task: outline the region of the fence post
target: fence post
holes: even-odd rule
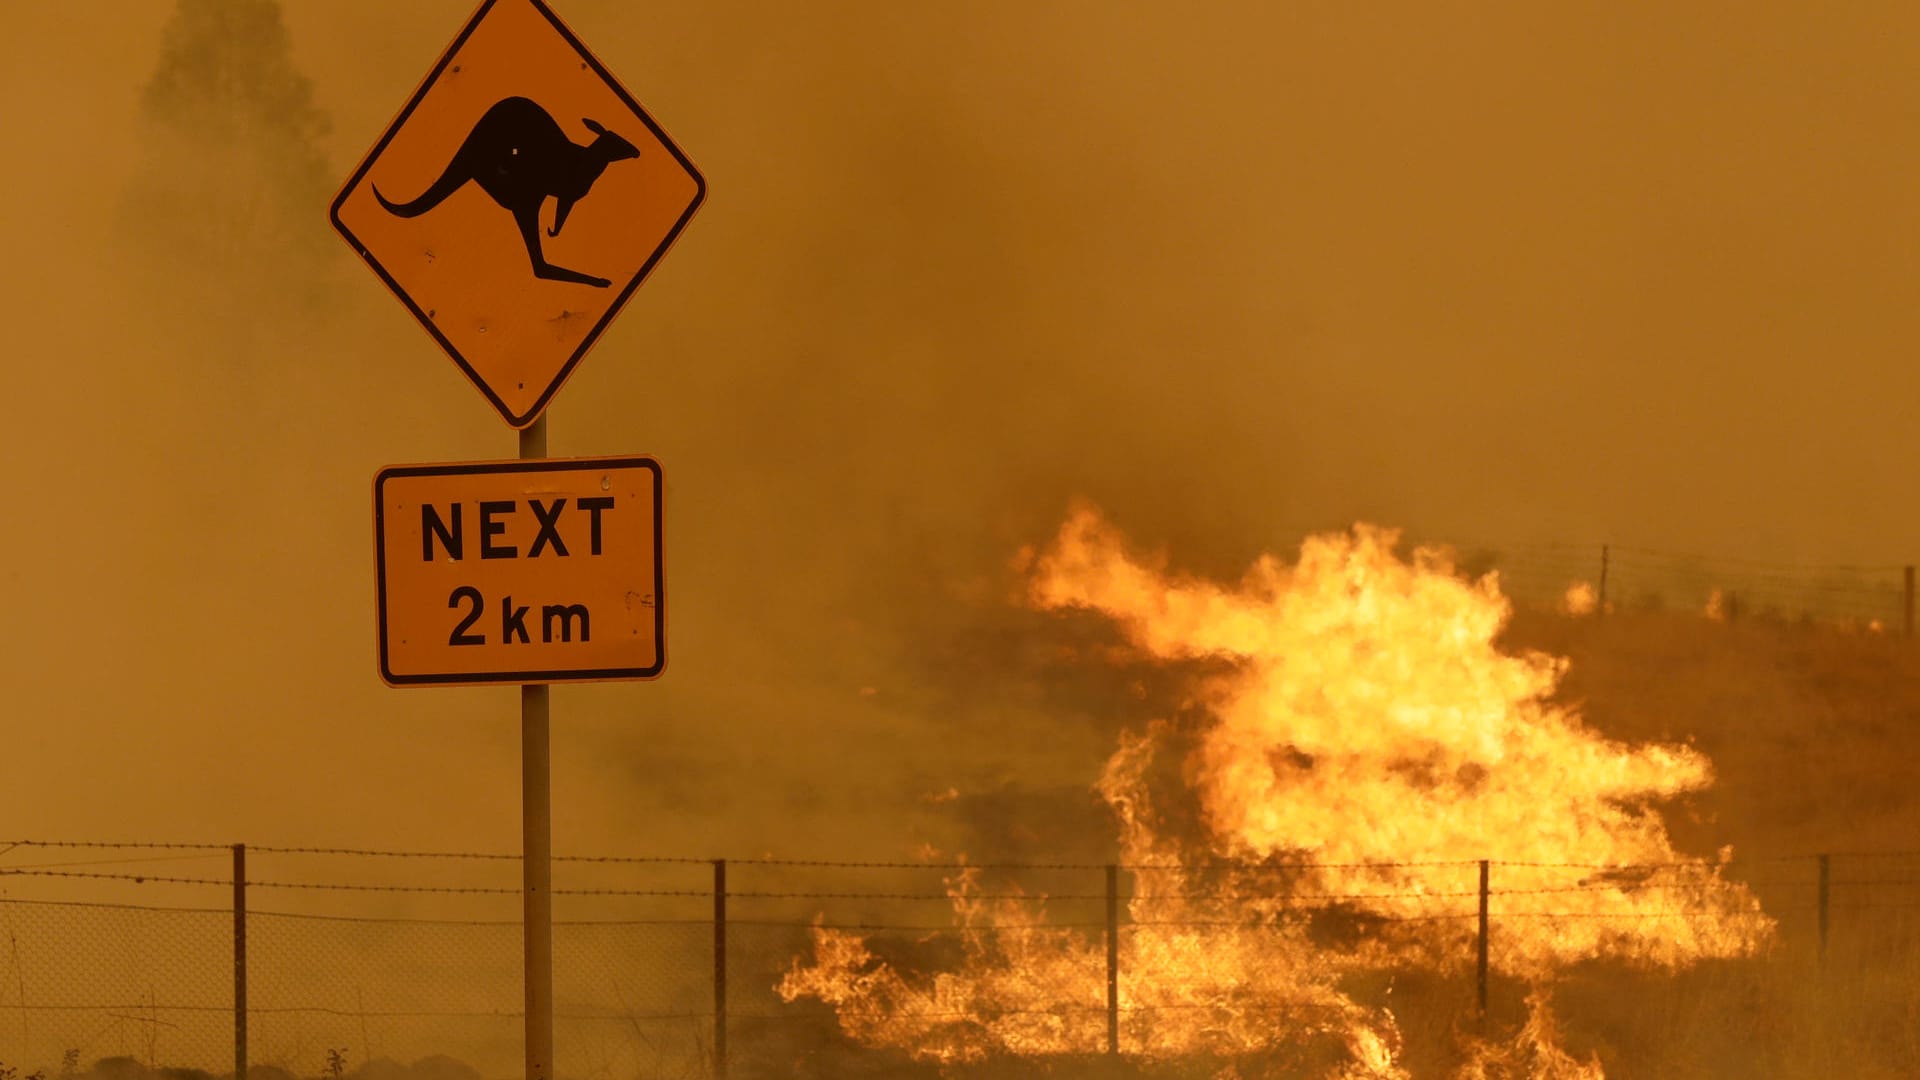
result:
[[[1107,1054],[1117,1055],[1119,1050],[1118,939],[1118,866],[1110,863],[1106,868],[1106,936],[1107,958]]]
[[[1910,638],[1914,636],[1915,630],[1915,566],[1908,565],[1904,567],[1904,586],[1903,623],[1905,636]]]
[[[728,1074],[727,1029],[727,954],[726,935],[727,923],[726,904],[727,898],[726,859],[714,859],[713,863],[714,973],[713,985],[714,1003],[714,1080],[725,1080]]]
[[[245,1080],[248,1069],[247,1024],[247,957],[245,844],[235,843],[232,848],[233,916],[235,1080]]]
[[[1610,554],[1609,545],[1603,543],[1601,551],[1600,569],[1595,612],[1599,616],[1604,616],[1606,612],[1608,575],[1609,571]]]
[[[1481,1017],[1486,1016],[1488,1000],[1488,980],[1489,882],[1489,860],[1483,859],[1479,861],[1477,959],[1477,1002],[1478,1012]]]
[[[1817,914],[1819,955],[1823,963],[1827,953],[1829,932],[1830,856],[1822,853],[1818,858],[1819,871],[1817,901]]]

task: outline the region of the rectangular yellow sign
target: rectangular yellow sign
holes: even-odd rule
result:
[[[660,468],[652,458],[630,456],[391,466],[375,475],[375,511],[379,671],[383,680],[395,686],[653,679],[665,666]]]

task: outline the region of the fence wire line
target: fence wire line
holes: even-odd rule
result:
[[[1402,531],[1403,541],[1413,548],[1442,548],[1451,550],[1464,563],[1486,554],[1494,557],[1496,567],[1513,557],[1541,558],[1576,563],[1596,570],[1604,550],[1611,564],[1618,566],[1618,556],[1637,556],[1674,562],[1757,568],[1808,575],[1828,573],[1897,574],[1904,570],[1904,564],[1798,563],[1689,552],[1648,545],[1549,539],[1501,542],[1481,538],[1463,537],[1416,539]],[[1338,527],[1304,528],[1296,526],[1291,530],[1306,536],[1346,534],[1350,530]]]
[[[1233,935],[1250,945],[1285,940],[1307,926],[1348,927],[1365,940],[1467,947],[1482,916],[1495,946],[1559,933],[1640,935],[1746,912],[1718,910],[1757,883],[1720,877],[1732,864],[1708,860],[1643,865],[1488,863],[1489,889],[1403,890],[1405,881],[1466,882],[1406,868],[1476,865],[1480,859],[1442,864],[1326,864],[1381,871],[1376,890],[1307,891],[1320,881],[1271,873],[1274,864],[1199,864],[1246,873],[1200,879],[1201,890],[1181,896],[1097,892],[1096,877],[1070,893],[750,890],[724,893],[726,900],[794,901],[792,908],[744,904],[723,917],[556,919],[556,1022],[576,1025],[573,1075],[708,1075],[693,1062],[714,1024],[737,1023],[734,1046],[749,1046],[754,1024],[826,1024],[862,1014],[810,1001],[781,1007],[773,988],[781,973],[809,963],[809,934],[859,934],[879,957],[945,957],[967,948],[1018,957],[1038,947],[1066,947],[1097,969],[1102,930],[1123,945]],[[294,1076],[314,1075],[316,1047],[366,1047],[355,1056],[412,1059],[456,1049],[485,1075],[511,1075],[519,1049],[521,920],[390,917],[248,909],[248,1030],[256,1061],[295,1062]],[[59,1061],[63,1045],[187,1066],[231,1069],[232,909],[0,898],[0,1016],[18,1019],[19,1037],[0,1030],[0,1053],[36,1064]],[[1886,860],[1920,854],[1879,852],[1835,875],[1815,906],[1815,876],[1775,881],[1787,902],[1764,907],[1811,948],[1811,910],[1901,909],[1853,918],[1865,941],[1916,925],[1906,909],[1920,910],[1919,869]],[[1185,998],[1177,975],[1145,965],[1122,969],[1121,1017],[1194,1009],[1280,1015],[1316,1006],[1275,1000],[1283,993],[1250,974],[1242,1000],[1152,1003],[1157,998]],[[686,903],[626,905],[631,914],[683,914],[717,899],[712,889],[603,889],[577,894],[672,898]],[[62,877],[232,887],[231,879],[18,867],[21,880]],[[280,881],[248,885],[374,893],[475,893],[517,897],[520,890]],[[992,1015],[1091,1016],[1111,1008],[1082,996],[1053,1004],[1033,997]],[[835,870],[987,868],[855,863],[823,866],[818,874],[771,877],[780,885],[845,881]],[[901,1023],[977,1023],[979,1012],[942,1011],[932,1010],[886,1012]],[[717,964],[732,966],[733,1001],[717,1012],[702,1008]],[[902,901],[1013,902],[954,919]],[[1058,900],[1072,921],[1041,922],[1033,903]],[[1126,900],[1103,920],[1065,904]],[[612,1071],[578,1062],[601,1053],[626,1055]],[[1208,900],[1264,901],[1243,917]],[[1623,910],[1580,911],[1593,893]],[[1092,872],[1102,864],[1012,864]],[[1676,871],[1708,871],[1709,880],[1672,880]],[[1341,953],[1350,934],[1336,934],[1325,950]],[[1451,954],[1453,979],[1471,954]],[[1813,855],[1752,860],[1768,866]],[[1612,900],[1623,894],[1648,911]],[[1911,903],[1846,903],[1880,898]]]
[[[861,901],[1034,903],[1106,901],[1108,893],[983,893],[963,892],[917,893],[729,890],[724,895],[731,900],[856,900]],[[1146,894],[1115,894],[1118,899],[1151,903],[1176,903],[1215,900],[1254,901],[1354,901],[1463,898],[1481,895],[1478,889],[1452,891],[1413,890],[1346,893],[1232,892],[1188,892],[1165,896]],[[522,895],[522,889],[498,887],[458,887],[262,881],[246,880],[247,888],[406,894],[475,895]],[[1488,896],[1584,893],[1630,893],[1664,891],[1697,891],[1733,887],[1738,883],[1714,884],[1638,882],[1617,884],[1608,883],[1517,889],[1487,889]],[[56,871],[0,869],[0,875],[119,880],[150,883],[232,886],[232,880]],[[711,889],[552,889],[551,895],[705,899],[715,895]]]
[[[1730,556],[1711,556],[1646,546],[1607,544],[1608,552],[1654,557],[1674,561],[1756,567],[1807,574],[1830,573],[1859,573],[1866,574],[1901,573],[1905,565],[1844,564],[1799,564],[1741,558]],[[1599,552],[1597,545],[1592,552],[1597,556]]]
[[[1070,921],[1007,924],[839,922],[727,918],[726,926],[769,929],[974,934],[1014,934],[1069,930],[1105,930],[1106,922]],[[518,930],[523,924],[520,920],[479,920],[359,917],[261,911],[248,911],[248,917],[395,926],[478,927]],[[1489,919],[1520,918],[1642,919],[1675,917],[1720,918],[1724,913],[1713,910],[1682,910],[1607,912],[1490,910]],[[555,928],[711,928],[715,920],[709,919],[554,920]],[[1122,917],[1118,923],[1122,928],[1155,927],[1182,929],[1261,929],[1263,924],[1255,920],[1185,919],[1135,919]],[[36,904],[49,907],[88,907],[135,911],[230,915],[230,909],[141,907],[0,899],[0,904]],[[1412,922],[1478,918],[1477,909],[1412,915],[1357,913],[1358,917],[1375,922]],[[1920,900],[1907,902],[1830,903],[1829,910],[1920,907]],[[1768,905],[1769,912],[1814,910],[1814,905]],[[1346,911],[1333,907],[1297,909],[1301,913]],[[1489,892],[1490,901],[1503,894]]]
[[[1254,873],[1296,870],[1354,870],[1471,867],[1484,860],[1492,866],[1630,871],[1678,868],[1736,868],[1748,864],[1813,861],[1824,855],[1833,858],[1920,858],[1920,849],[1885,851],[1849,851],[1791,855],[1748,856],[1722,861],[1708,858],[1641,863],[1561,862],[1496,859],[1348,862],[1203,860],[1190,863],[958,862],[953,863],[762,858],[719,859],[676,856],[647,856],[553,855],[553,861],[587,864],[676,865],[710,867],[722,861],[731,867],[772,867],[949,872],[976,870],[1009,871],[1103,871],[1110,867],[1133,873],[1223,871]],[[308,848],[244,845],[250,853],[313,854],[408,859],[445,859],[521,861],[518,854],[331,848]],[[15,848],[188,849],[211,853],[229,853],[235,845],[140,842],[18,840],[1,842],[0,856]],[[0,864],[0,873],[46,867],[168,860],[156,858],[32,864]],[[186,879],[130,874],[109,876],[199,884],[230,883],[227,879]],[[209,854],[178,858],[182,859],[213,857]]]
[[[354,1019],[446,1018],[522,1019],[525,1015],[524,1010],[351,1010],[320,1006],[287,1006],[265,1007],[249,1006],[246,1011],[249,1016],[262,1015],[318,1014]],[[200,1013],[231,1015],[235,1012],[231,1006],[170,1004],[144,1001],[134,1004],[8,1004],[3,1007],[8,1011],[51,1012],[91,1012],[110,1014],[116,1011],[134,1013],[142,1011]],[[600,1021],[708,1019],[712,1014],[662,1014],[584,1013],[555,1011],[555,1020],[580,1021]],[[149,1017],[129,1017],[144,1023],[153,1022]]]

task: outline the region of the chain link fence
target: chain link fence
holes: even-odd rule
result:
[[[87,1061],[119,1056],[145,1062],[233,1068],[234,1030],[231,908],[172,909],[146,906],[51,902],[8,897],[0,900],[0,934],[5,934],[0,968],[0,1061],[50,1073],[74,1067],[68,1051]]]
[[[1484,1012],[1515,1025],[1527,991],[1508,944],[1539,925],[1564,939],[1647,934],[1648,920],[1699,928],[1721,901],[1701,890],[1749,891],[1779,932],[1758,955],[1670,968],[1570,964],[1558,977],[1560,999],[1593,1016],[1619,1012],[1623,988],[1666,1002],[1664,1038],[1755,1009],[1792,1011],[1806,1053],[1863,1054],[1920,1070],[1920,1045],[1896,1032],[1920,1007],[1912,975],[1920,952],[1920,854],[1814,857],[1728,865],[1725,884],[1673,891],[1666,909],[1618,911],[1596,901],[1664,868],[1546,867],[1489,862],[1483,886],[1470,862],[1419,872],[1417,888],[1329,895],[1273,868],[991,867],[733,862],[663,860],[600,868],[591,888],[558,889],[554,938],[556,1075],[565,1080],[1043,1075],[1074,1076],[1075,1061],[1131,1075],[1216,1075],[1150,1071],[1153,1062],[1195,1060],[1223,1069],[1251,1053],[1266,1065],[1242,1076],[1313,1074],[1310,1055],[1283,1057],[1264,1033],[1284,1029],[1307,1039],[1376,1019],[1355,1000],[1392,1001],[1408,1054],[1458,1035],[1463,1019]],[[357,1077],[366,1080],[497,1080],[522,1073],[521,931],[511,886],[407,884],[389,867],[382,882],[253,881],[246,920],[248,1061],[255,1077]],[[46,871],[0,868],[0,1064],[26,1074],[186,1080],[233,1075],[236,1034],[233,910],[204,903],[224,881],[97,874],[86,888],[202,896],[200,905],[92,901],[36,895],[81,887]],[[822,972],[845,977],[839,991],[801,984]],[[518,869],[502,859],[486,867],[495,880]],[[1172,873],[1187,881],[1177,895],[1160,880]]]

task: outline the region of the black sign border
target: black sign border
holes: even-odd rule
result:
[[[339,216],[343,205],[437,81],[457,53],[498,0],[484,0],[374,146],[364,158],[330,205],[329,218],[334,228],[364,260],[489,401],[509,425],[519,430],[535,423],[610,322],[623,310],[629,298],[668,250],[705,199],[707,190],[705,177],[630,94],[542,0],[527,0],[633,112],[696,182],[696,194],[667,234],[524,415],[515,415],[420,306],[410,297],[382,264],[351,231]]]
[[[390,686],[530,684],[655,679],[662,673],[666,660],[663,518],[664,481],[658,460],[648,456],[630,455],[611,457],[519,459],[501,461],[389,466],[376,472],[374,485],[377,651],[378,668],[382,680]],[[653,529],[656,662],[644,668],[573,669],[517,672],[396,675],[390,669],[388,640],[385,547],[384,484],[391,477],[482,475],[568,471],[598,468],[644,468],[653,474]]]

